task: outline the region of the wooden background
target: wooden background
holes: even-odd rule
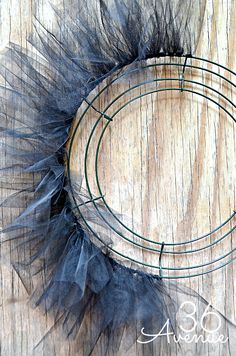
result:
[[[162,208],[158,213],[159,230],[143,231],[143,233],[156,236],[161,240],[165,237],[171,241],[183,240],[185,236],[199,235],[217,226],[229,216],[235,207],[235,161],[236,155],[235,126],[229,124],[225,116],[213,110],[209,103],[202,101],[198,103],[186,98],[172,97],[172,106],[168,106],[164,99],[156,111],[156,116],[150,112],[152,98],[138,104],[132,115],[138,110],[142,109],[141,119],[129,126],[130,118],[127,111],[109,135],[103,146],[100,167],[104,168],[107,162],[103,161],[104,157],[108,159],[110,170],[106,170],[106,175],[104,180],[109,202],[118,211],[126,209],[124,202],[126,194],[133,200],[138,190],[130,197],[133,185],[128,182],[140,183],[142,176],[135,163],[141,152],[146,152],[142,158],[142,165],[151,175],[151,179],[158,178],[159,186],[154,189]],[[1,289],[0,298],[1,355],[82,355],[83,351],[77,352],[76,343],[64,339],[60,332],[56,330],[36,348],[35,347],[52,325],[52,319],[31,308],[27,301],[27,294],[15,272],[11,269],[3,247],[1,251],[2,261],[0,272]],[[236,71],[235,55],[236,51],[236,0],[208,0],[203,28],[197,55],[214,60]],[[33,13],[53,28],[53,15],[46,1],[14,0],[0,0],[0,47],[2,51],[9,41],[27,45],[25,40],[32,27]],[[232,321],[236,322],[234,290],[235,290],[234,265],[230,265],[225,268],[206,276],[184,281],[184,284],[196,290]],[[183,344],[181,351],[173,343],[167,348],[158,349],[154,344],[150,347],[135,345],[126,355],[234,355],[236,351],[235,344],[235,330],[228,326],[221,331],[225,335],[229,335],[229,342],[225,344]],[[229,250],[234,244],[235,232],[220,249],[191,259],[191,264],[214,258]],[[156,144],[160,145],[158,154],[159,160],[158,172],[153,173],[148,167],[152,167],[152,161],[146,166],[146,158],[155,160],[155,155],[146,148],[154,149]],[[127,143],[119,140],[123,132],[129,132],[129,143],[125,148],[129,155],[125,157],[111,153],[117,151],[122,152],[122,146]],[[113,166],[122,164],[120,157],[127,159],[125,169],[114,175]],[[127,216],[140,214],[140,206],[133,206],[125,211]],[[64,7],[64,11],[70,11],[69,1],[61,2],[54,0],[53,4]],[[135,145],[135,140],[141,133],[144,137],[143,146]],[[178,259],[172,260],[165,260],[167,265],[186,263]],[[3,218],[6,222],[10,214],[4,210]],[[150,119],[149,130],[145,129],[146,119]],[[118,198],[119,184],[124,195]],[[111,192],[107,191],[111,180],[113,185]],[[99,356],[104,354],[98,350],[93,354]],[[179,209],[172,209],[176,202]],[[144,201],[148,208],[151,202]],[[233,93],[226,92],[234,99]],[[195,125],[191,125],[194,116]],[[156,218],[151,221],[153,227]],[[156,127],[151,126],[155,120]],[[131,160],[135,165],[130,165]]]

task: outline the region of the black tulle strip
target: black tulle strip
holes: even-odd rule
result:
[[[176,293],[195,294],[173,284],[168,285],[158,277],[124,267],[93,245],[73,213],[68,196],[68,186],[64,167],[65,147],[72,121],[81,102],[101,80],[119,68],[140,60],[163,55],[180,55],[193,53],[198,40],[204,11],[205,1],[194,0],[184,1],[164,0],[148,1],[114,0],[109,6],[101,0],[93,5],[88,1],[76,1],[71,16],[54,9],[59,30],[52,34],[36,20],[34,31],[28,40],[28,50],[12,43],[1,57],[0,73],[5,83],[0,88],[0,123],[1,151],[6,164],[0,169],[1,185],[9,195],[1,197],[1,208],[11,208],[12,219],[9,224],[3,221],[2,242],[10,241],[12,264],[21,277],[27,289],[33,296],[36,304],[53,312],[68,335],[76,336],[80,332],[87,315],[91,314],[88,354],[92,351],[102,335],[108,339],[108,350],[114,350],[120,347],[124,328],[128,330],[130,346],[137,338],[142,327],[159,326],[169,317],[174,328],[177,300]],[[42,271],[46,282],[33,286],[30,276],[35,276]]]

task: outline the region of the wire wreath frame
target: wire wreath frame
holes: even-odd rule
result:
[[[104,244],[102,239],[87,221],[81,209],[82,206],[87,204],[92,203],[99,216],[108,226],[113,231],[123,239],[139,247],[159,254],[158,265],[153,265],[137,260],[126,255],[115,249],[111,246],[107,246],[112,252],[119,256],[144,267],[150,267],[159,271],[159,277],[167,279],[181,279],[205,275],[224,267],[225,266],[236,260],[236,256],[231,256],[226,262],[225,259],[236,251],[236,248],[231,249],[230,251],[215,259],[201,264],[181,267],[168,267],[162,265],[162,258],[163,254],[176,255],[191,254],[211,248],[231,235],[236,228],[236,224],[220,237],[202,247],[196,248],[189,248],[185,250],[171,251],[167,249],[170,247],[184,246],[206,239],[232,221],[236,214],[235,209],[228,218],[217,227],[213,229],[209,232],[189,240],[174,243],[156,241],[148,239],[132,230],[117,217],[107,202],[99,180],[98,167],[98,158],[103,137],[106,131],[118,113],[133,101],[140,99],[144,96],[163,91],[169,91],[187,92],[199,96],[210,101],[226,113],[226,115],[236,123],[236,120],[232,113],[217,101],[213,99],[208,95],[195,90],[195,86],[209,90],[217,95],[231,105],[234,111],[236,107],[232,100],[218,90],[204,83],[194,80],[185,78],[185,74],[186,68],[208,73],[215,76],[223,82],[228,84],[232,88],[236,88],[235,84],[225,76],[202,66],[192,64],[192,60],[196,60],[202,63],[213,65],[231,75],[235,78],[236,73],[224,66],[212,61],[202,58],[190,55],[184,55],[184,63],[177,63],[171,60],[158,63],[141,66],[141,70],[153,67],[167,66],[171,68],[174,66],[181,70],[180,77],[156,78],[142,82],[128,89],[116,97],[102,110],[98,110],[94,105],[95,100],[116,81],[121,78],[119,76],[112,80],[104,87],[98,93],[91,101],[85,98],[86,107],[80,116],[71,136],[67,154],[67,174],[73,202],[82,220],[85,225],[100,243]],[[76,133],[87,112],[91,108],[96,111],[99,115],[91,131],[85,148],[84,165],[84,175],[89,196],[88,200],[78,204],[73,187],[70,167],[71,163],[72,147],[75,139]],[[94,196],[90,187],[87,164],[89,147],[96,128],[99,122],[104,119],[106,121],[98,140],[95,156],[95,171],[97,187],[99,192],[99,196]],[[163,82],[175,82],[177,87],[169,87],[159,88],[133,97],[115,111],[112,115],[108,115],[107,111],[121,96],[137,88],[149,83],[154,82],[158,83]],[[98,202],[101,201],[109,212],[120,225],[142,241],[146,241],[157,246],[153,247],[145,246],[138,242],[130,240],[106,219],[100,212]],[[178,275],[171,275],[165,274],[162,272],[176,272],[187,271],[191,273]],[[194,272],[195,269],[203,268],[204,267],[210,267],[207,271]],[[185,86],[186,82],[194,87],[191,89]],[[220,265],[214,266],[218,261],[222,261]]]

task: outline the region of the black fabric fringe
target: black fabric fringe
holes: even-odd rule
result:
[[[37,285],[33,293],[35,304],[54,312],[68,336],[78,334],[87,314],[91,313],[94,324],[93,335],[89,335],[88,355],[90,354],[101,336],[107,335],[107,352],[113,354],[119,348],[124,329],[128,329],[130,346],[137,339],[142,327],[147,329],[154,325],[156,331],[169,317],[174,328],[176,311],[178,306],[176,293],[188,293],[196,297],[196,293],[177,286],[173,283],[168,285],[158,277],[124,267],[93,245],[74,214],[68,196],[68,185],[65,169],[65,147],[72,121],[80,104],[93,88],[107,76],[127,64],[157,56],[192,54],[196,47],[204,11],[205,1],[193,0],[186,1],[162,0],[153,1],[115,0],[108,6],[106,2],[97,0],[94,6],[88,1],[77,1],[67,17],[57,9],[53,9],[61,32],[51,33],[36,20],[34,32],[28,40],[29,50],[12,43],[1,57],[0,73],[6,84],[0,87],[0,132],[5,166],[0,170],[2,188],[12,194],[2,198],[1,207],[11,208],[13,219],[2,231],[3,242],[10,241],[13,266],[22,277],[26,272],[29,277],[43,271],[45,282]],[[31,292],[31,278],[22,278],[27,289]]]

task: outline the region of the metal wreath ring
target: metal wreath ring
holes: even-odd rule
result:
[[[236,76],[236,73],[221,65],[209,60],[197,57],[186,55],[183,63],[166,62],[141,66],[141,70],[144,69],[157,66],[176,66],[182,69],[182,73],[181,78],[158,78],[140,83],[126,90],[116,97],[101,111],[97,110],[93,104],[95,100],[117,80],[126,75],[125,73],[117,77],[107,84],[90,102],[85,98],[87,106],[80,117],[71,137],[68,152],[68,178],[73,200],[83,221],[92,233],[100,242],[104,243],[102,240],[86,220],[81,211],[80,206],[91,202],[98,213],[108,226],[113,231],[127,241],[135,245],[144,249],[159,253],[159,265],[152,265],[137,260],[127,256],[109,246],[106,246],[114,253],[137,264],[147,267],[158,269],[161,277],[169,279],[186,278],[204,275],[219,269],[234,261],[236,256],[232,257],[228,260],[223,262],[219,265],[208,270],[188,275],[172,276],[166,275],[162,276],[162,270],[173,271],[191,270],[208,266],[222,260],[231,254],[236,251],[236,247],[220,257],[206,263],[197,265],[181,267],[166,267],[161,265],[161,260],[162,254],[171,254],[175,255],[195,253],[210,248],[223,240],[233,232],[236,228],[236,224],[226,233],[219,238],[205,246],[200,248],[177,251],[166,250],[164,247],[169,246],[173,247],[178,246],[183,246],[197,242],[208,237],[226,225],[236,214],[234,210],[230,217],[218,226],[209,232],[193,239],[182,242],[169,243],[153,241],[138,234],[127,226],[114,214],[106,201],[105,196],[101,188],[98,175],[98,161],[99,151],[104,134],[116,115],[125,107],[134,101],[142,97],[156,92],[167,91],[178,91],[191,93],[202,97],[212,102],[221,109],[236,123],[236,118],[222,105],[207,95],[191,89],[185,88],[184,83],[189,83],[210,90],[218,95],[228,102],[235,110],[236,106],[229,98],[219,91],[203,83],[185,78],[184,73],[186,68],[190,68],[199,70],[212,74],[225,81],[236,89],[236,85],[226,77],[209,69],[187,63],[188,58],[194,59],[212,64]],[[93,127],[86,145],[84,161],[84,174],[87,188],[90,198],[87,202],[80,204],[76,200],[71,179],[70,169],[72,148],[76,133],[85,115],[89,108],[93,108],[100,115]],[[99,138],[96,150],[95,165],[96,182],[100,196],[94,198],[90,187],[87,169],[87,165],[88,151],[91,140],[97,125],[104,118],[106,122]],[[143,85],[154,82],[161,82],[164,81],[172,81],[180,83],[180,87],[167,87],[158,89],[133,97],[120,107],[110,116],[106,112],[118,99],[128,92]],[[132,241],[121,233],[113,226],[108,222],[100,212],[97,204],[97,200],[101,200],[112,215],[125,229],[142,240],[143,240],[161,247],[157,248],[144,246],[137,242]],[[140,70],[140,67],[134,70]]]

